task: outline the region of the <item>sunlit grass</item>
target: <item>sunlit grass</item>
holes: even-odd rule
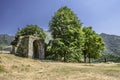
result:
[[[0,65],[0,73],[6,72],[6,71],[3,65]]]
[[[35,60],[26,58],[17,57],[11,54],[0,54],[0,80],[119,80],[120,78],[119,73],[120,75],[120,63],[93,63],[89,64],[79,63],[69,63],[55,62],[45,61],[43,62],[39,60]]]

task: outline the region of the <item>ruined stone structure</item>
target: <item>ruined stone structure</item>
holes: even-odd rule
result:
[[[44,59],[44,44],[43,40],[39,37],[34,35],[35,36],[31,35],[26,35],[28,36],[20,36],[18,41],[16,45],[13,45],[12,49],[12,53],[13,53],[20,56],[32,58],[40,59]]]

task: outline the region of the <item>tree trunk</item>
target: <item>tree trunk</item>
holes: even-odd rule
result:
[[[84,59],[84,63],[88,62],[87,61],[86,58],[87,60],[87,54],[85,50],[83,51]]]
[[[107,62],[107,58],[104,58],[104,62],[106,63]]]
[[[66,51],[64,54],[64,62],[66,62]]]
[[[89,63],[91,63],[90,54],[91,53],[88,53]]]
[[[88,62],[86,60],[87,58],[85,53],[84,56],[84,63]]]

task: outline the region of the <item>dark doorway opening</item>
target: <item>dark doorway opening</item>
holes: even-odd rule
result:
[[[39,59],[39,55],[40,51],[39,49],[40,45],[38,40],[35,40],[33,43],[33,58],[35,59]]]

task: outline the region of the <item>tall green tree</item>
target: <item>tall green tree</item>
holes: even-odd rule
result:
[[[105,46],[104,42],[101,37],[101,36],[97,34],[93,29],[92,31],[92,27],[84,27],[83,29],[85,41],[83,52],[84,58],[84,62],[86,63],[87,56],[89,58],[89,62],[91,62],[90,59],[92,58],[96,58],[100,57],[102,51],[104,50]]]
[[[53,40],[51,42],[51,47],[49,47],[49,50],[53,51],[55,51],[51,53],[54,55],[55,55],[55,54],[60,56],[61,58],[64,57],[64,61],[67,61],[68,58],[67,58],[70,54],[74,54],[72,53],[77,50],[77,52],[78,50],[81,54],[84,42],[82,41],[84,41],[83,37],[83,33],[81,28],[82,24],[78,18],[73,12],[72,10],[67,7],[63,7],[59,9],[54,15],[52,19],[49,24],[50,26],[50,30],[52,34],[53,38]]]

